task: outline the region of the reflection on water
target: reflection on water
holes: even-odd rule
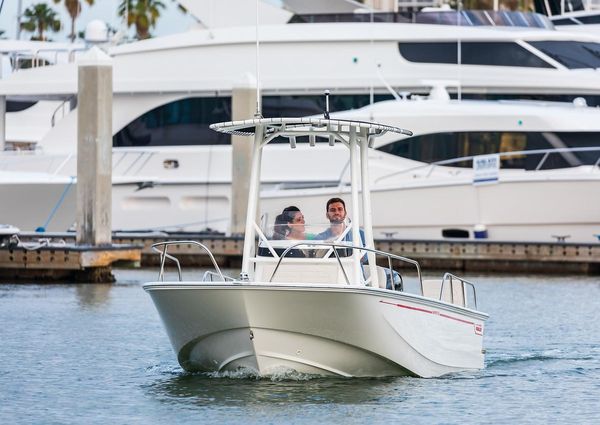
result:
[[[77,285],[75,294],[79,305],[84,308],[97,308],[107,304],[110,299],[110,294],[113,284],[84,284],[80,285]]]

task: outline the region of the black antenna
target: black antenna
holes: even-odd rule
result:
[[[329,98],[330,92],[329,90],[325,90],[324,92],[325,98],[325,105],[324,118],[326,119],[330,119],[330,113],[329,115],[330,110],[329,103]]]

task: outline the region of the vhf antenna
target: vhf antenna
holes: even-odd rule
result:
[[[325,105],[324,118],[326,119],[330,119],[330,111],[329,98],[330,92],[329,90],[325,90],[324,92],[325,98]]]
[[[259,26],[259,0],[255,0],[256,12],[256,20],[255,24],[256,38],[256,97],[256,105],[255,118],[262,118],[262,103],[260,83],[260,57]]]

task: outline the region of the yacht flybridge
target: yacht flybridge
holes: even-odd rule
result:
[[[475,287],[470,282],[447,273],[440,280],[423,280],[418,262],[374,249],[372,229],[367,152],[376,138],[388,133],[410,135],[410,131],[369,122],[312,118],[258,118],[211,125],[215,131],[239,135],[254,135],[253,156],[242,268],[239,279],[225,277],[214,262],[216,272],[208,272],[199,281],[183,281],[179,269],[179,282],[165,282],[165,261],[175,259],[168,250],[175,242],[160,243],[153,247],[162,254],[159,281],[145,284],[144,288],[151,296],[165,326],[180,365],[188,371],[230,371],[245,369],[262,376],[293,370],[300,373],[354,377],[410,375],[424,377],[434,377],[457,371],[481,369],[484,365],[482,343],[486,314],[478,311]],[[352,189],[351,202],[348,206],[352,221],[346,226],[352,237],[341,236],[333,240],[272,240],[258,223],[260,174],[263,147],[275,139],[285,137],[293,149],[303,136],[318,150],[341,144],[349,148]],[[402,265],[414,266],[416,274],[411,276],[416,290],[410,291],[408,273],[402,278],[395,269]],[[361,240],[359,222],[364,232],[364,244],[348,242]],[[328,143],[315,144],[317,138],[324,138]]]

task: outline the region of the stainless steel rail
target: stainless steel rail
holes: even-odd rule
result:
[[[597,147],[580,147],[566,148],[544,149],[504,152],[498,153],[500,158],[506,158],[514,156],[525,156],[538,154],[543,154],[544,155],[537,165],[535,169],[537,172],[542,167],[550,154],[555,154],[577,152],[600,152],[600,147],[596,146]],[[471,161],[475,158],[482,155],[472,155],[434,162],[413,167],[397,171],[380,177],[375,180],[375,184],[384,180],[399,175],[429,168],[429,172],[427,173],[426,177],[430,176],[436,166],[445,166],[467,161]],[[590,172],[592,172],[600,163],[600,154],[598,159],[595,163]]]
[[[471,282],[465,279],[459,277],[450,273],[445,273],[442,279],[440,290],[439,300],[442,300],[445,282],[446,283],[448,280],[450,287],[451,303],[454,304],[454,300],[453,281],[456,280],[460,281],[462,285],[462,291],[464,302],[464,306],[469,308],[468,301],[465,284],[466,285],[470,286],[473,292],[474,308],[477,309],[477,299],[475,285]]]
[[[168,253],[168,247],[172,246],[188,244],[196,245],[206,251],[216,271],[216,274],[223,282],[235,280],[233,278],[223,275],[211,251],[203,244],[196,241],[186,240],[181,240],[179,241],[160,242],[152,245],[151,247],[153,251],[159,253],[161,256],[159,278],[160,281],[164,281],[164,267],[167,258],[175,262],[178,272],[179,281],[182,281],[182,274],[180,262],[176,257]],[[205,280],[208,276],[206,272],[203,278]],[[211,276],[211,282],[212,280],[212,274]]]
[[[420,286],[421,296],[423,293],[423,284],[421,270],[420,266],[418,262],[409,258],[404,257],[378,250],[344,243],[345,244],[322,242],[300,242],[290,246],[283,251],[269,280],[269,284],[272,282],[283,260],[291,250],[302,246],[309,247],[325,247],[329,248],[325,255],[328,256],[330,251],[332,251],[336,257],[338,264],[342,270],[347,284],[350,285],[349,279],[341,262],[337,249],[356,249],[360,251],[369,252],[388,258],[388,266],[393,287],[393,278],[392,259],[414,265],[417,271],[417,275]]]

